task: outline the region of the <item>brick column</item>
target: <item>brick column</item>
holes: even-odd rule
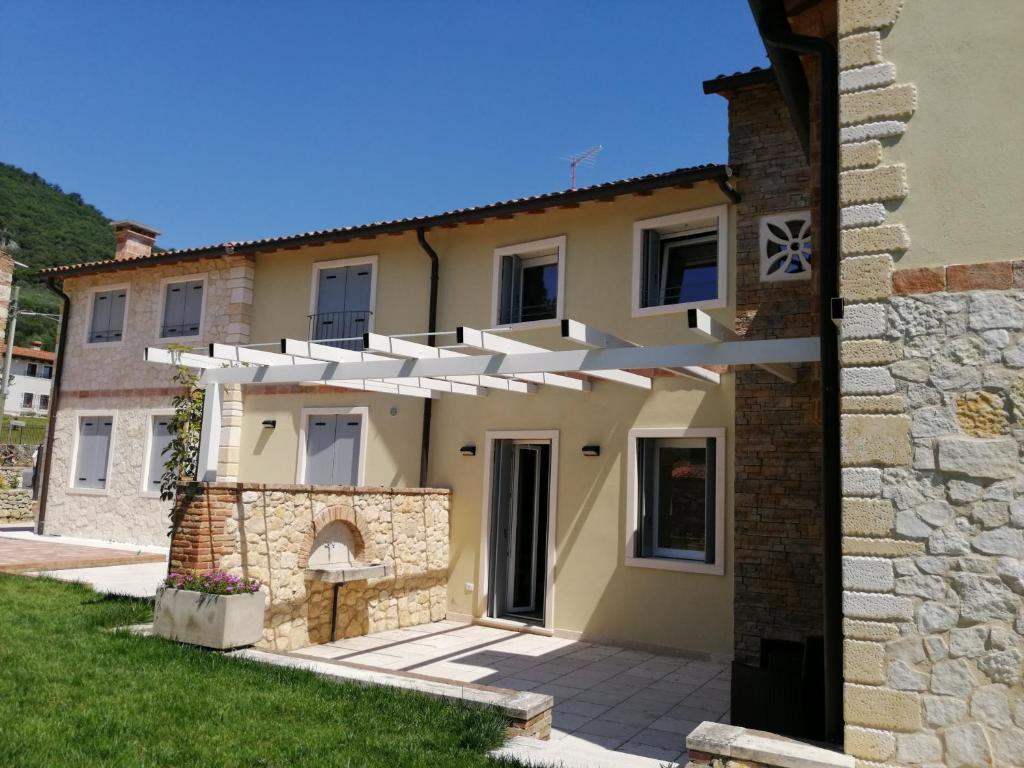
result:
[[[240,496],[239,488],[232,487],[213,487],[199,482],[179,486],[173,512],[173,526],[170,551],[170,570],[207,571],[219,568],[223,556],[233,553],[232,538],[227,529],[227,521],[235,514]]]

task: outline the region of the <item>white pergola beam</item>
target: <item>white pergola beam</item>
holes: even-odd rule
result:
[[[690,309],[687,313],[687,322],[689,328],[711,339],[715,339],[722,342],[734,342],[745,339],[733,330],[726,327],[701,310],[697,309]],[[796,373],[790,365],[779,363],[759,363],[755,362],[751,364],[764,370],[789,383],[795,383],[797,379]]]
[[[578,321],[563,318],[561,327],[563,337],[592,348],[606,348],[639,347],[636,343],[628,341],[596,329]],[[697,365],[687,367],[665,367],[658,369],[666,371],[674,375],[690,378],[703,383],[720,384],[720,375]]]
[[[462,326],[456,329],[458,343],[484,351],[505,355],[519,353],[532,353],[549,351],[535,346],[502,337],[476,329]],[[515,374],[523,380],[578,391],[588,391],[592,388],[589,382],[571,377],[555,372],[527,372]]]
[[[364,345],[368,349],[399,357],[418,359],[432,359],[466,357],[466,354],[452,350],[434,347],[403,339],[367,332],[364,336]],[[536,393],[536,385],[524,381],[490,376],[456,376],[447,378],[452,381],[499,390],[522,393]]]
[[[282,352],[279,357],[296,357],[310,362],[327,361],[349,362],[362,361],[387,361],[391,358],[309,342],[287,339],[282,339]],[[479,387],[427,377],[383,377],[377,383],[403,388],[411,387],[416,389],[436,392],[477,396],[485,394]],[[389,391],[377,389],[372,391]]]
[[[298,365],[243,368],[209,369],[202,374],[202,382],[275,383],[294,383],[358,379],[379,379],[397,377],[442,377],[460,375],[484,375],[517,376],[564,371],[588,372],[598,370],[654,368],[699,365],[771,365],[820,361],[820,342],[816,336],[787,339],[751,340],[644,347],[585,350],[547,351],[541,353],[477,355],[456,358],[389,360],[345,363],[331,362]]]
[[[146,347],[144,351],[144,361],[172,365],[183,365],[190,368],[207,369],[222,368],[226,366],[226,362],[201,355],[155,347]]]

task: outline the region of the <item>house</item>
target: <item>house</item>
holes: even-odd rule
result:
[[[37,342],[28,347],[15,346],[12,351],[11,376],[8,395],[4,408],[5,413],[12,416],[45,416],[48,412],[55,360],[55,354],[42,349],[41,343]],[[6,344],[0,344],[0,354],[6,354]]]
[[[178,566],[243,568],[274,579],[268,644],[278,648],[448,615],[541,631],[734,657],[733,722],[833,741],[865,765],[1017,765],[1023,752],[1020,407],[1024,314],[1019,223],[1021,114],[1003,86],[1019,73],[1020,10],[1001,0],[984,9],[950,0],[750,1],[773,67],[709,80],[704,88],[730,102],[729,166],[701,167],[408,220],[150,255],[144,253],[53,272],[70,297],[67,380],[62,381],[44,526],[48,532],[156,538],[167,525],[166,506],[138,498],[153,454],[145,449],[173,390],[164,360],[201,370],[207,394],[200,479],[176,508],[173,560]],[[188,321],[193,357],[160,353],[169,285],[200,284]],[[124,323],[97,329],[90,319],[101,296],[123,303]],[[691,745],[691,760],[728,753],[728,734]],[[361,581],[329,581],[359,567],[384,569]],[[87,339],[92,331],[124,335],[99,346]],[[151,244],[153,234],[124,228],[124,238]],[[113,383],[104,374],[115,366],[132,378]],[[101,450],[79,452],[79,433]],[[92,466],[78,455],[108,457]]]
[[[169,344],[193,351],[177,359],[206,374],[262,376],[262,363],[364,361],[367,364],[437,356],[441,365],[465,364],[467,355],[610,347],[635,354],[687,343],[710,349],[740,324],[771,348],[810,334],[812,267],[807,168],[770,73],[736,84],[733,105],[771,115],[777,144],[770,151],[743,134],[762,128],[738,107],[730,161],[401,221],[186,250],[149,252],[157,233],[136,223],[117,223],[118,251],[113,260],[50,270],[70,299],[63,371],[42,527],[45,531],[156,544],[167,541],[169,506],[157,494],[170,397]],[[295,501],[295,516],[320,515],[312,488],[433,489],[445,491],[421,503],[444,517],[441,563],[416,575],[414,607],[379,585],[367,598],[365,628],[447,615],[640,645],[732,657],[735,639],[733,547],[736,482],[747,472],[763,477],[767,458],[738,444],[738,418],[767,418],[754,390],[741,403],[731,362],[617,367],[613,370],[346,377],[328,375],[208,386],[201,475],[241,508],[266,491],[268,505]],[[794,429],[774,457],[788,456],[794,478],[762,484],[792,516],[813,516],[818,490],[807,440],[814,440],[816,340],[799,346],[794,365],[772,365],[751,374],[751,388],[783,389],[790,404],[777,416]],[[807,552],[778,564],[806,595],[792,595],[786,636],[800,642],[819,631],[820,557],[808,535]],[[332,612],[292,604],[303,581],[289,582],[285,626],[267,637],[280,648],[309,643]],[[302,548],[283,560],[293,569],[317,558]],[[371,529],[345,533],[347,547],[376,535]],[[218,553],[218,565],[236,565],[238,553]],[[759,617],[760,625],[783,624],[787,617]],[[656,609],[642,595],[659,595]]]

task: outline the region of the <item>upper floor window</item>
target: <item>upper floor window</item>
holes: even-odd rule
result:
[[[35,363],[27,363],[26,368],[26,375],[32,377],[38,377],[38,365]]]
[[[112,343],[122,341],[128,292],[126,287],[112,289],[100,290],[93,293],[92,300],[91,314],[87,339],[88,343]]]
[[[201,336],[202,319],[204,303],[205,278],[198,278],[182,281],[167,282],[164,286],[163,312],[160,328],[160,338],[191,338]]]
[[[376,289],[376,256],[369,257],[339,260],[314,264],[311,310],[309,317],[309,339],[334,346],[359,350],[363,350],[362,335],[372,329],[372,320]]]
[[[565,236],[561,236],[495,249],[494,311],[492,320],[495,325],[538,323],[557,320],[563,313]]]
[[[41,371],[41,377],[47,379],[52,379],[53,375],[53,365],[43,365]]]
[[[634,223],[634,314],[651,314],[694,307],[711,308],[725,306],[727,299],[727,206],[708,208],[639,221]]]

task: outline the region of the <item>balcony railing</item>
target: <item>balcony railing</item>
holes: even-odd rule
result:
[[[309,330],[309,339],[329,346],[358,351],[363,351],[363,334],[369,330],[372,312],[367,310],[348,311],[321,313],[308,316]]]

